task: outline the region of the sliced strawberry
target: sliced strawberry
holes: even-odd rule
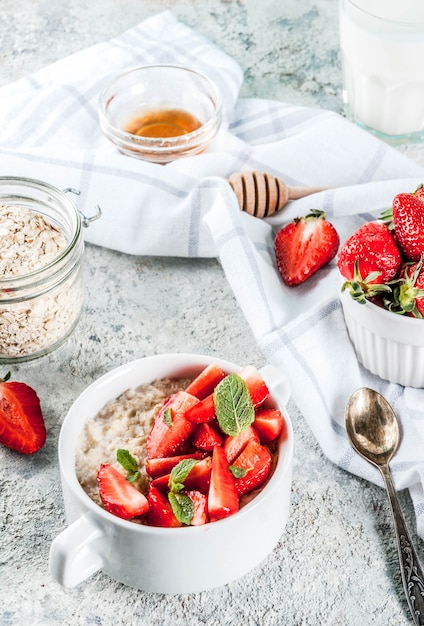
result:
[[[162,457],[151,459],[147,459],[145,466],[146,471],[153,479],[170,473],[171,470],[181,461],[188,458],[198,459],[199,460],[205,457],[205,453],[200,451],[189,454],[170,456],[172,457]]]
[[[287,285],[292,286],[301,284],[322,267],[331,261],[336,254],[339,246],[339,236],[332,224],[326,220],[323,212],[313,210],[308,216],[297,218],[279,230],[274,241],[274,246],[278,270],[283,280]]]
[[[194,424],[185,417],[187,410],[199,402],[198,399],[184,391],[179,391],[168,398],[161,408],[156,418],[153,426],[148,436],[146,444],[147,456],[149,459],[153,458],[170,456],[177,452],[180,447],[187,441],[194,429]]]
[[[165,494],[167,494],[169,490],[169,485],[170,473],[166,474],[164,474],[153,479],[151,483],[150,484],[160,491]]]
[[[221,446],[223,438],[218,429],[213,423],[206,422],[196,425],[194,432],[191,439],[192,444],[198,449],[206,451],[212,451],[215,446]]]
[[[242,451],[249,441],[255,441],[259,443],[259,437],[257,432],[251,425],[239,434],[235,436],[226,436],[223,447],[228,463],[231,464],[234,460]]]
[[[248,388],[254,407],[256,407],[263,403],[266,398],[269,394],[268,388],[258,370],[253,366],[248,365],[237,373],[244,381]],[[196,423],[211,422],[215,416],[214,396],[213,393],[189,409],[186,414],[187,419]]]
[[[209,520],[208,515],[208,501],[206,496],[202,493],[198,491],[192,490],[184,493],[192,500],[194,507],[194,512],[193,517],[190,524],[194,526],[206,524]]]
[[[202,423],[212,421],[215,417],[214,397],[212,393],[189,409],[186,414],[187,419],[194,423]]]
[[[99,489],[99,493],[105,509],[111,513],[123,519],[128,519],[145,514],[148,510],[149,506],[148,502],[145,496],[126,480],[124,476],[115,468],[111,465],[107,464],[101,464],[97,476],[97,481]]]
[[[212,393],[215,387],[227,374],[215,363],[211,363],[196,377],[186,389],[187,392],[201,400],[205,398]]]
[[[274,409],[266,409],[262,408],[257,411],[253,425],[259,435],[259,438],[262,444],[270,442],[276,439],[282,431],[284,426],[284,419],[281,411]]]
[[[197,490],[203,493],[208,493],[212,467],[212,461],[211,457],[206,457],[195,464],[190,471],[184,482],[185,488],[191,490]],[[167,493],[169,490],[170,473],[156,477],[151,484],[152,484],[163,493]]]
[[[214,449],[212,457],[212,466],[211,479],[208,497],[208,508],[209,518],[211,522],[215,521],[233,514],[239,509],[239,501],[235,485],[234,477],[229,469],[228,462],[222,448],[217,446]]]
[[[45,445],[46,438],[46,430],[39,399],[35,391],[25,383],[17,382],[7,382],[9,374],[4,379],[0,379],[0,442],[9,448],[25,454],[31,454],[36,452]]]
[[[185,481],[185,488],[192,490],[198,490],[207,495],[209,489],[212,467],[212,458],[209,456],[195,463]]]
[[[146,520],[149,525],[160,527],[178,527],[182,526],[182,523],[178,521],[174,513],[167,497],[151,483],[148,490],[147,499],[149,504],[149,508]]]
[[[246,476],[235,479],[235,487],[239,496],[249,492],[261,486],[269,476],[271,468],[272,460],[271,456],[268,450],[262,445],[252,441],[248,443],[242,452],[235,460],[232,465],[238,468],[242,468],[247,470]]]
[[[260,373],[254,366],[250,365],[243,368],[238,374],[244,381],[247,385],[252,402],[255,408],[261,405],[269,395],[269,390]]]

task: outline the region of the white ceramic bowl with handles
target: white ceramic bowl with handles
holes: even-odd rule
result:
[[[227,518],[200,526],[176,528],[160,528],[136,524],[119,518],[109,513],[90,499],[78,482],[75,467],[75,452],[76,442],[87,418],[96,415],[106,402],[117,397],[127,389],[159,378],[195,376],[209,363],[215,362],[228,373],[240,371],[241,367],[228,361],[195,354],[167,354],[143,358],[119,367],[106,374],[93,383],[82,393],[71,407],[64,421],[59,438],[59,460],[66,516],[68,527],[53,541],[50,552],[50,570],[53,578],[66,587],[76,586],[99,570],[127,585],[150,592],[167,593],[192,593],[223,585],[247,573],[261,562],[273,549],[282,535],[289,515],[293,453],[293,430],[286,406],[289,395],[288,385],[283,374],[271,366],[266,366],[260,371],[271,392],[270,403],[282,411],[287,425],[287,433],[280,438],[278,460],[273,475],[260,493],[237,513]]]

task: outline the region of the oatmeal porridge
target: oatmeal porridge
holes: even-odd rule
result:
[[[146,492],[149,479],[144,469],[144,465],[146,458],[146,441],[156,416],[165,399],[170,395],[188,386],[192,379],[170,379],[166,378],[143,384],[136,388],[127,390],[117,398],[110,401],[101,409],[97,415],[87,420],[77,443],[76,452],[76,471],[78,479],[82,487],[86,492],[97,504],[101,505],[96,478],[100,464],[107,463],[122,471],[122,469],[116,458],[116,451],[123,448],[129,451],[137,461],[140,469],[140,476],[134,485],[142,491]]]

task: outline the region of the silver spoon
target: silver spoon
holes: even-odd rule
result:
[[[377,392],[368,388],[360,388],[352,395],[347,404],[345,414],[346,429],[352,445],[361,456],[379,469],[385,482],[393,516],[395,530],[403,584],[409,607],[415,622],[419,626],[424,625],[424,579],[423,572],[410,538],[391,477],[388,465],[399,444],[400,438],[398,421],[392,408],[385,398]]]

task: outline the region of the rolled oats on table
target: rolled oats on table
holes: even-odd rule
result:
[[[82,296],[74,286],[77,277],[73,271],[63,282],[55,283],[48,266],[53,263],[67,247],[67,241],[61,229],[41,215],[24,206],[5,204],[0,204],[0,357],[8,357],[17,358],[39,352],[58,342],[79,317]],[[22,297],[19,297],[19,280],[26,275],[47,269],[39,292],[34,289],[23,288]]]

